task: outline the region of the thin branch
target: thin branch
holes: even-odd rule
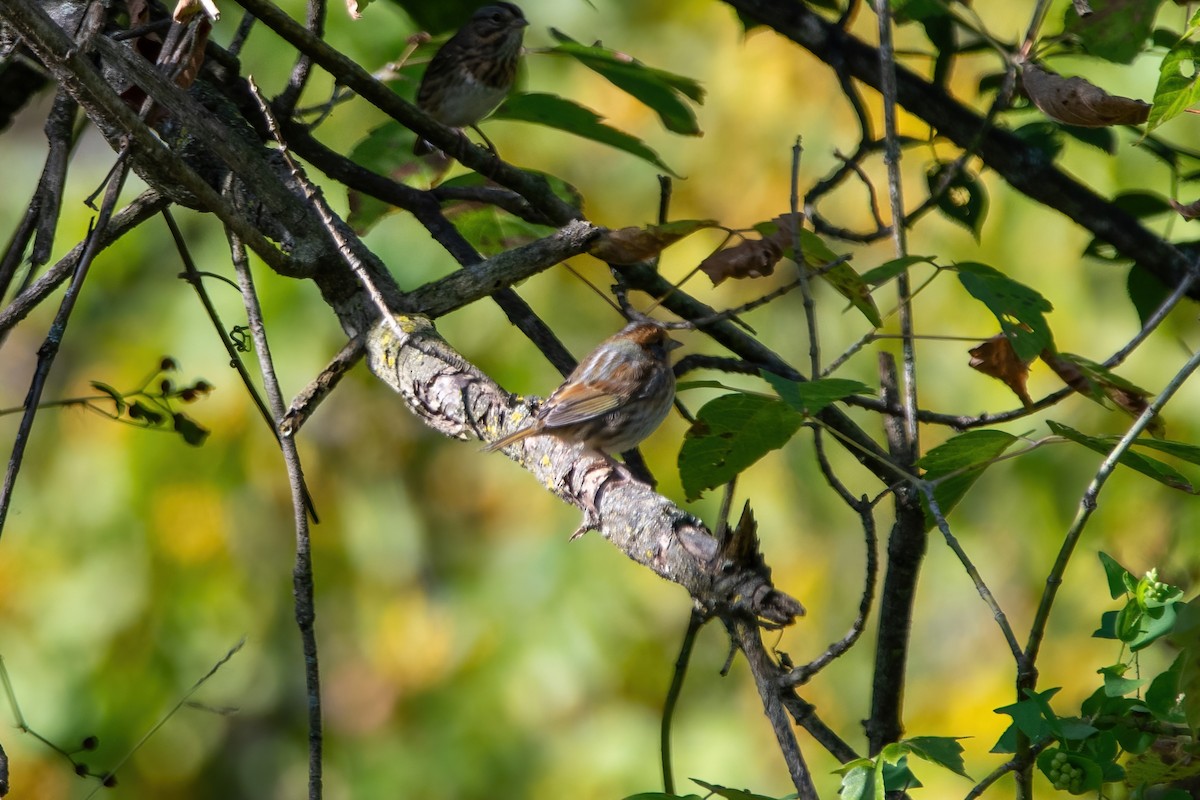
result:
[[[792,163],[790,185],[790,227],[789,234],[792,240],[792,258],[797,266],[799,274],[799,285],[809,341],[809,372],[813,377],[821,374],[820,355],[819,326],[805,258],[801,252],[799,206],[799,170],[802,151],[801,138],[797,137],[792,149]]]
[[[142,223],[156,215],[169,205],[168,199],[154,191],[147,191],[138,197],[113,217],[105,230],[95,230],[21,293],[6,307],[0,310],[0,335],[4,335],[54,292],[58,286],[73,275],[94,238],[97,247],[102,251]]]
[[[1032,624],[1025,652],[1031,669],[1036,661],[1056,595],[1072,553],[1097,505],[1098,496],[1122,457],[1167,403],[1200,365],[1200,351],[1196,351],[1154,399],[1117,443],[1104,460],[1081,498],[1075,518],[1065,535],[1055,562],[1046,580],[1046,585]]]
[[[316,378],[297,394],[279,424],[279,433],[285,437],[294,436],[300,429],[320,404],[340,382],[341,378],[362,359],[364,352],[364,337],[358,336],[348,341]]]
[[[291,117],[295,111],[295,107],[308,80],[313,64],[311,57],[300,53],[295,63],[287,86],[275,101],[275,112],[282,117]],[[318,38],[324,38],[326,10],[326,0],[308,0],[306,7],[306,27],[312,35]]]
[[[784,758],[799,800],[819,800],[809,771],[801,752],[778,689],[779,667],[771,659],[762,643],[759,628],[755,620],[739,616],[725,620],[741,650],[745,655],[764,707],[764,711],[771,725]]]
[[[307,695],[309,762],[308,800],[320,800],[322,795],[323,743],[318,646],[314,628],[316,615],[310,538],[307,509],[311,505],[294,436],[278,436],[292,493],[296,546],[293,574],[294,611],[301,638]],[[274,419],[283,420],[284,402],[267,339],[265,327],[246,252],[240,241],[232,233],[229,237],[231,251],[266,392]]]
[[[684,679],[698,632],[709,618],[697,609],[693,608],[681,647],[675,663],[672,680],[665,699],[660,728],[661,767],[665,794],[671,795],[675,794],[675,789],[671,759],[671,727],[674,713],[682,688]]]
[[[24,403],[25,411],[20,422],[0,495],[0,535],[2,535],[6,518],[11,504],[17,475],[20,469],[47,378],[61,346],[70,318],[84,281],[95,258],[101,249],[101,233],[108,225],[128,171],[127,163],[123,155],[118,158],[120,166],[112,180],[108,183],[103,202],[94,226],[89,234],[86,245],[48,333],[38,352],[38,363]]]
[[[865,556],[866,566],[863,591],[860,601],[858,613],[849,630],[841,639],[833,643],[819,656],[807,664],[791,670],[781,681],[781,687],[795,687],[806,683],[819,671],[849,650],[860,638],[873,603],[878,571],[878,543],[872,505],[864,497],[853,502],[852,506],[860,514],[865,540]]]
[[[1025,670],[1025,656],[1008,621],[1006,616],[975,566],[952,532],[935,496],[933,483],[922,481],[918,486],[928,502],[929,509],[946,541],[963,566],[978,592],[991,611],[1013,655],[1019,671]]]

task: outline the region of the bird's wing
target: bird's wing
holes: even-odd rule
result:
[[[574,424],[595,418],[615,409],[621,405],[623,399],[612,394],[600,391],[597,387],[586,384],[573,384],[565,388],[548,402],[545,413],[541,418],[546,427],[558,427]]]

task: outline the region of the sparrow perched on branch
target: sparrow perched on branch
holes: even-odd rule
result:
[[[435,54],[424,73],[417,95],[417,106],[441,123],[454,128],[472,127],[489,114],[504,100],[514,84],[525,28],[528,24],[521,10],[512,3],[500,2],[479,9]],[[415,154],[422,155],[435,149],[428,141],[419,139],[414,149]]]
[[[586,447],[608,455],[630,450],[651,434],[665,418],[674,401],[675,377],[667,355],[681,343],[670,338],[666,329],[653,322],[633,322],[597,346],[575,369],[541,406],[533,420],[524,427],[484,447],[484,451],[494,451],[535,435],[551,435],[569,443],[583,443]]]

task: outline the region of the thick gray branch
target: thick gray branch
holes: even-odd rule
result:
[[[797,601],[772,587],[769,572],[756,551],[735,563],[703,523],[641,482],[619,479],[611,463],[547,436],[537,436],[512,449],[515,458],[548,489],[575,506],[598,515],[597,530],[633,560],[687,589],[702,607],[711,611],[738,609],[778,624],[789,624],[804,611]],[[440,337],[426,317],[399,316],[378,325],[368,336],[367,351],[370,370],[401,395],[411,411],[437,431],[459,440],[493,440],[532,414],[532,405],[508,394],[456,352]]]
[[[548,237],[504,252],[423,286],[406,295],[404,301],[405,308],[433,317],[438,317],[514,285],[567,259],[585,252],[587,248],[601,233],[601,229],[576,219]]]
[[[120,150],[127,138],[133,164],[154,186],[165,194],[186,193],[228,225],[272,267],[282,272],[288,272],[288,261],[271,242],[243,217],[234,211],[224,199],[193,170],[183,163],[120,98],[91,61],[41,7],[25,0],[6,0],[0,7],[0,15],[22,35],[24,42],[51,73],[57,82],[71,94],[114,147]]]

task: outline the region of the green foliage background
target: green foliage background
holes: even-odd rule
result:
[[[48,398],[88,394],[91,379],[131,388],[168,353],[181,363],[180,381],[203,377],[218,389],[188,411],[214,432],[202,449],[76,410],[41,412],[0,551],[0,647],[28,724],[63,747],[95,733],[102,747],[85,759],[98,771],[112,765],[242,635],[247,645],[196,697],[232,715],[184,708],[122,768],[113,797],[295,797],[303,792],[306,759],[301,657],[291,613],[291,509],[280,456],[240,388],[175,256],[164,225],[154,221],[97,261],[52,377]],[[326,721],[327,797],[612,798],[658,788],[658,716],[690,605],[683,591],[630,564],[595,534],[568,545],[577,517],[506,460],[430,434],[360,366],[301,433],[301,454],[322,521],[313,534]],[[678,173],[671,215],[746,227],[786,211],[793,139],[803,136],[802,186],[826,174],[858,135],[832,76],[810,56],[768,31],[745,36],[732,10],[710,0],[572,3],[526,0],[527,47],[551,46],[550,26],[701,80],[710,94],[698,114],[705,136],[688,140],[664,132],[653,113],[584,69],[541,55],[527,58],[525,90],[561,93],[603,113],[611,124],[646,139]],[[980,244],[952,222],[927,217],[910,237],[911,252],[988,263],[1037,289],[1056,306],[1049,318],[1059,348],[1101,361],[1135,332],[1138,319],[1124,292],[1126,268],[1081,258],[1088,234],[983,176],[992,200]],[[780,635],[777,647],[801,664],[846,630],[861,592],[863,543],[856,519],[829,494],[813,463],[810,439],[801,436],[748,471],[739,488],[753,504],[776,585],[807,603],[809,617]],[[984,605],[942,541],[933,538],[921,588],[907,705],[909,735],[967,736],[967,769],[976,779],[1000,762],[986,753],[1008,720],[991,711],[1013,701],[1011,659]],[[1155,564],[1172,584],[1192,586],[1200,561],[1191,539],[1199,521],[1196,501],[1124,471],[1107,488],[1053,618],[1040,685],[1066,687],[1059,698],[1067,709],[1091,692],[1115,650],[1089,636],[1111,603],[1095,551],[1106,550],[1137,574]],[[1019,631],[1026,626],[1061,537],[1099,457],[1063,444],[991,468],[950,519]],[[676,724],[676,775],[783,795],[790,785],[743,663],[721,679],[728,641],[715,627],[701,634]],[[582,190],[592,221],[615,227],[653,222],[659,200],[654,168],[615,151],[526,125],[495,121],[484,128],[508,161],[558,175]],[[285,392],[299,391],[345,340],[312,286],[259,271],[259,288]],[[515,392],[544,393],[558,382],[554,372],[487,302],[438,321],[448,341]],[[919,347],[922,406],[961,414],[1014,407],[1009,390],[966,367],[968,342],[925,341]],[[519,289],[578,355],[618,327],[616,316],[565,270],[552,270]],[[1115,159],[1070,141],[1060,163],[1105,196],[1132,189],[1170,192],[1167,168],[1124,135]],[[871,627],[859,648],[817,678],[804,695],[857,747],[869,697]],[[16,732],[0,708],[15,797],[79,798],[94,788],[33,738]],[[366,239],[407,288],[454,270],[452,262],[409,217],[386,217]],[[356,23],[333,7],[326,38],[370,68],[396,57],[412,29],[398,8],[379,1]],[[34,184],[43,158],[45,96],[4,136],[7,190],[0,197],[0,223],[11,228]],[[987,338],[995,320],[945,277],[918,298],[918,333]],[[1194,306],[1187,305],[1119,372],[1154,392],[1197,345]],[[113,161],[109,148],[91,132],[78,151],[56,258],[85,234],[89,213],[82,203]],[[19,407],[51,309],[42,307],[0,350],[0,408]],[[800,364],[807,351],[798,296],[746,316],[768,342]],[[284,85],[293,55],[264,28],[252,33],[244,67],[270,94]],[[1115,93],[1148,98],[1156,82],[1158,54],[1123,68],[1086,66],[1089,78]],[[674,415],[644,449],[666,495],[683,499],[674,462],[686,424]],[[829,359],[862,333],[862,317],[821,286],[823,349]],[[215,221],[180,213],[200,269],[229,274],[225,241]],[[381,118],[351,101],[318,131],[325,141],[345,153]],[[1089,433],[1122,431],[1129,420],[1075,396],[1048,415]],[[717,306],[737,305],[788,279],[783,268],[773,279],[710,289],[695,277],[688,289]],[[721,241],[718,233],[700,233],[667,251],[662,270],[678,280]],[[1165,414],[1170,438],[1197,441],[1197,387],[1187,386]],[[1031,4],[990,4],[976,9],[999,35],[1017,35]],[[865,223],[863,192],[845,191],[821,205],[828,218]],[[823,796],[835,796],[834,762],[801,736]],[[917,149],[904,158],[909,205],[919,201],[926,163]],[[965,794],[966,782],[926,770],[927,797]],[[964,59],[952,81],[969,88],[992,63],[983,55]],[[241,323],[240,298],[215,282],[211,286],[229,325]],[[874,357],[865,352],[838,375],[876,384]],[[834,460],[856,492],[873,486],[847,455]],[[860,273],[891,258],[888,245],[855,251]],[[1161,131],[1175,142],[1196,138],[1196,121],[1179,118]],[[1059,386],[1050,371],[1035,366],[1030,391],[1036,397]],[[610,282],[604,265],[579,258],[573,266],[601,286]],[[228,42],[240,12],[228,2],[214,38]],[[1041,416],[1004,427],[1013,433],[1047,434]],[[319,71],[306,98],[317,103],[332,87]],[[1182,28],[1184,10],[1165,6],[1160,23]],[[19,415],[0,416],[0,439],[11,441]],[[1184,223],[1157,218],[1157,228],[1191,239]],[[902,48],[926,44],[912,27],[900,31]],[[718,497],[691,506],[712,524]],[[875,19],[864,12],[856,32],[871,39]],[[922,125],[904,117],[901,132],[924,137]],[[684,399],[695,410],[707,395],[692,391]],[[948,434],[926,428],[926,448]],[[712,347],[693,335],[687,353]],[[302,2],[282,3],[301,18]]]

